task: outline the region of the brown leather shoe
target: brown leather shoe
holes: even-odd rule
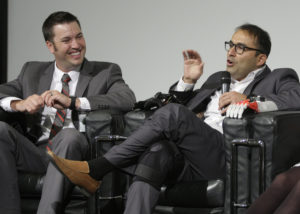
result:
[[[99,187],[101,183],[101,182],[94,179],[88,174],[89,172],[89,167],[87,162],[85,161],[74,161],[58,157],[50,150],[48,150],[47,153],[49,156],[51,161],[63,174],[65,176],[74,184],[82,188],[84,194],[88,196],[89,197],[96,192],[96,191]]]

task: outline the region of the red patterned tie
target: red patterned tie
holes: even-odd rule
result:
[[[50,133],[49,140],[53,138],[62,128],[63,127],[66,115],[66,109],[60,110],[58,109],[56,113],[56,115],[53,123],[52,126]],[[71,79],[69,75],[68,74],[64,74],[61,80],[62,82],[62,89],[61,93],[69,97],[69,87],[68,83]]]

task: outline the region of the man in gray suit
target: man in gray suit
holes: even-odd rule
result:
[[[128,192],[125,214],[151,214],[158,199],[161,185],[170,178],[177,181],[190,181],[195,180],[225,178],[225,153],[222,132],[223,113],[228,110],[228,116],[236,117],[241,113],[239,108],[236,114],[235,109],[243,102],[243,108],[251,108],[258,112],[278,110],[300,110],[300,86],[298,77],[295,71],[291,69],[277,69],[271,72],[266,62],[271,49],[271,42],[268,33],[255,25],[245,24],[237,28],[230,41],[224,43],[227,51],[227,59],[226,64],[227,70],[231,75],[230,88],[229,92],[222,93],[221,86],[222,72],[217,72],[211,75],[199,90],[193,90],[194,85],[203,73],[203,63],[200,56],[196,51],[188,50],[183,53],[184,59],[184,73],[182,78],[170,88],[170,93],[175,94],[180,104],[171,103],[156,110],[153,115],[146,120],[144,124],[121,144],[115,146],[106,153],[103,158],[86,162],[79,161],[73,162],[57,157],[50,151],[48,152],[54,162],[59,168],[73,183],[93,192],[97,187],[96,183],[108,172],[115,168],[119,168],[135,175],[133,182]],[[249,96],[264,97],[265,102],[249,101]],[[77,171],[79,166],[82,171]]]
[[[23,67],[19,76],[13,81],[0,85],[0,105],[6,112],[25,112],[27,129],[26,137],[4,122],[0,122],[0,189],[1,193],[0,200],[0,213],[11,214],[20,214],[20,197],[18,189],[18,171],[23,171],[35,173],[46,173],[41,199],[37,213],[43,214],[48,213],[61,213],[64,207],[64,200],[70,191],[73,185],[62,176],[52,165],[48,165],[48,159],[45,155],[46,146],[63,157],[82,161],[87,156],[88,143],[84,135],[79,130],[79,112],[100,109],[117,109],[124,112],[132,109],[135,99],[134,94],[125,83],[118,65],[106,62],[91,62],[85,59],[86,43],[78,19],[70,13],[60,11],[52,14],[46,19],[43,25],[43,32],[48,49],[54,55],[55,61],[51,62],[27,62]]]

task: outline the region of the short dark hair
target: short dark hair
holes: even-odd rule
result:
[[[62,11],[58,11],[49,15],[45,21],[44,22],[42,28],[42,30],[45,41],[52,41],[54,36],[53,29],[53,25],[68,23],[76,21],[80,28],[81,28],[80,23],[76,16],[68,12]]]
[[[258,47],[262,52],[268,56],[269,56],[271,49],[271,40],[269,34],[264,30],[256,25],[255,25],[247,23],[236,28],[236,31],[240,30],[244,30],[246,31],[256,39],[256,44],[257,42]]]

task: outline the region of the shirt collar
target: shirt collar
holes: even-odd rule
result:
[[[61,81],[62,77],[66,72],[64,72],[58,68],[56,63],[55,61],[55,66],[53,80],[56,81]],[[79,71],[81,66],[76,67],[74,70],[67,72],[67,73],[70,77],[72,82],[72,80],[74,81],[78,79],[80,71],[79,73]]]
[[[266,65],[263,66],[249,73],[245,78],[240,81],[236,80],[232,78],[231,80],[233,81],[230,81],[234,84],[235,83],[239,83],[248,82],[250,80],[252,81],[255,77],[259,75],[266,67]]]

